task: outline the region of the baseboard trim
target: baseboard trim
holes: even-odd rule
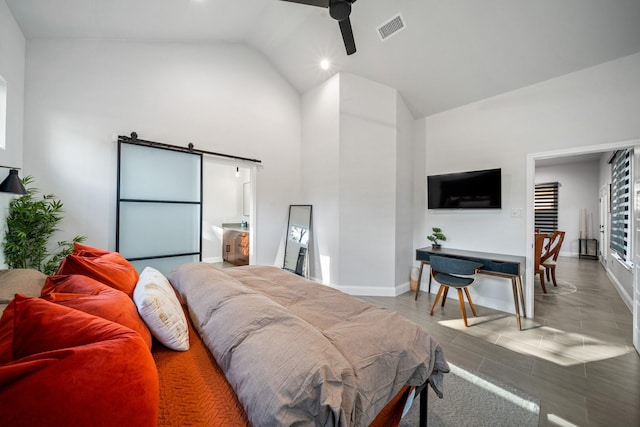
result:
[[[350,295],[357,296],[371,296],[394,297],[399,295],[398,291],[398,287],[391,288],[389,287],[361,286],[336,286],[335,288],[341,291]],[[409,289],[409,284],[407,283],[405,288]]]
[[[615,288],[623,301],[630,311],[633,313],[633,301],[631,297],[627,293],[622,285],[608,267],[606,269],[607,275],[614,285]]]
[[[394,297],[410,291],[410,285],[408,281],[392,288],[390,287],[362,286],[340,286],[328,283],[323,283],[315,277],[311,277],[308,279],[318,283],[333,288],[350,295],[357,296],[371,296]]]

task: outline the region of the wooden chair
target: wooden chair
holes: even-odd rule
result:
[[[542,258],[541,263],[545,270],[547,280],[552,279],[554,286],[557,286],[555,272],[560,249],[564,239],[565,233],[564,231],[554,231],[549,243],[546,249],[546,252]]]
[[[542,264],[543,255],[545,251],[545,243],[546,235],[542,234],[535,234],[534,255],[534,276],[539,274],[541,286],[544,293],[547,293],[545,285],[545,268]]]
[[[470,284],[474,282],[476,270],[483,266],[482,264],[466,260],[432,255],[429,260],[431,265],[431,277],[441,285],[429,315],[433,315],[436,307],[441,297],[443,297],[442,304],[443,308],[450,287],[456,288],[460,307],[462,313],[464,324],[468,327],[465,305],[462,291],[464,291],[474,316],[478,317],[467,288]]]

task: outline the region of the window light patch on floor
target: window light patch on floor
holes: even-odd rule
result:
[[[451,373],[504,399],[530,412],[538,414],[540,410],[539,405],[536,403],[521,397],[505,389],[470,372],[450,363]]]
[[[547,419],[551,425],[553,425],[561,427],[578,427],[577,425],[570,422],[560,417],[553,414],[547,414]]]
[[[621,356],[635,350],[623,343],[615,342],[614,338],[607,340],[580,333],[563,331],[559,329],[545,326],[538,326],[520,331],[515,331],[498,321],[503,317],[495,316],[482,316],[470,319],[470,327],[465,327],[461,319],[441,320],[439,324],[459,331],[473,337],[518,353],[546,360],[561,366],[572,366]]]

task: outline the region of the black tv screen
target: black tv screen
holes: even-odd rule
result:
[[[494,169],[428,176],[427,180],[428,202],[428,209],[501,209],[501,169]]]

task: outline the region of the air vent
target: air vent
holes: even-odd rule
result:
[[[381,40],[383,41],[396,34],[402,30],[406,28],[405,24],[400,13],[381,25],[377,28],[378,34]]]

